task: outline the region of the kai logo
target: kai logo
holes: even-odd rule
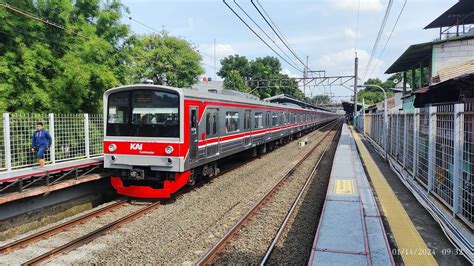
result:
[[[137,150],[141,151],[142,149],[142,144],[136,143],[131,143],[130,146],[130,150]]]

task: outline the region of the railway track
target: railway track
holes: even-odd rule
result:
[[[63,245],[57,247],[21,264],[24,265],[36,265],[45,263],[57,257],[89,242],[99,237],[107,232],[119,227],[124,224],[134,220],[159,207],[161,202],[155,202],[116,220],[91,232],[73,240]],[[29,246],[36,242],[49,238],[74,227],[114,211],[128,204],[128,200],[121,200],[101,208],[68,221],[36,233],[17,240],[0,247],[0,255],[5,255],[12,251],[24,248]]]
[[[202,265],[213,264],[218,256],[222,253],[225,247],[232,242],[244,225],[248,223],[265,204],[270,201],[272,197],[285,183],[289,181],[291,176],[312,153],[329,137],[331,132],[336,128],[340,127],[342,121],[338,121],[331,125],[333,126],[316,145],[304,155],[302,159],[297,162],[294,166],[279,179],[274,186],[267,191],[254,206],[237,221],[232,228],[230,228],[224,236],[203,255],[197,263],[197,265]],[[326,152],[330,146],[332,138],[325,147],[323,152],[319,157],[316,163],[312,168],[311,172],[306,179],[306,181],[299,191],[292,205],[275,235],[272,242],[268,247],[266,252],[261,259],[261,265],[264,265],[270,257],[276,244],[280,239],[280,237],[294,211],[304,192],[307,188],[316,172],[320,162]],[[333,138],[338,134],[336,133]]]

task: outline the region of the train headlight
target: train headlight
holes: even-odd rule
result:
[[[110,144],[108,147],[109,152],[114,152],[117,148],[118,147],[114,144]]]
[[[165,149],[165,153],[169,155],[170,154],[174,151],[174,148],[171,146],[167,146]]]

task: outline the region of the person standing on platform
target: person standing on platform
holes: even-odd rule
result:
[[[45,161],[44,159],[46,150],[50,148],[52,141],[52,139],[48,131],[45,130],[42,122],[38,122],[36,125],[36,129],[33,134],[32,143],[32,152],[37,154],[36,155],[37,159],[40,166],[42,169],[45,165]]]

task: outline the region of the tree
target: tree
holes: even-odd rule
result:
[[[295,98],[302,99],[304,95],[298,87],[298,83],[287,75],[281,73],[281,63],[277,58],[269,56],[263,57],[250,61],[249,62],[245,56],[236,55],[232,55],[221,60],[221,64],[222,66],[218,73],[218,75],[224,78],[224,88],[229,89],[233,89],[246,92],[251,91],[255,95],[261,98],[266,98],[280,94],[284,94]],[[247,84],[249,85],[243,85],[242,82]]]
[[[19,112],[99,112],[102,93],[107,89],[115,86],[123,81],[120,75],[121,53],[120,48],[129,31],[128,27],[121,22],[121,18],[126,9],[118,0],[112,0],[102,3],[98,0],[84,1],[50,1],[46,0],[30,1],[17,1],[10,0],[6,2],[27,12],[46,18],[59,24],[65,25],[69,32],[45,24],[41,22],[0,7],[0,84],[0,93],[3,97],[0,101],[0,111]]]
[[[201,56],[192,47],[187,41],[179,38],[169,36],[166,34],[163,35],[153,34],[151,35],[140,35],[131,37],[125,45],[125,51],[132,57],[129,61],[130,65],[128,81],[131,83],[135,83],[145,78],[152,78],[155,83],[179,87],[186,87],[196,83],[198,80],[198,76],[204,73],[204,69],[200,65]]]
[[[317,95],[313,97],[310,101],[314,104],[318,105],[319,104],[329,104],[331,101],[330,97],[327,95],[321,94],[323,95]]]
[[[357,92],[357,96],[359,101],[362,101],[362,97],[364,99],[365,103],[371,105],[379,102],[384,100],[384,96],[382,91],[378,88],[372,87],[367,87]],[[396,78],[390,79],[386,80],[388,81],[382,82],[380,79],[376,78],[374,79],[369,79],[363,84],[366,85],[375,85],[379,86],[383,88],[387,94],[387,98],[393,96],[393,92],[389,89],[394,87],[395,83],[392,81]]]
[[[223,86],[226,89],[235,90],[243,92],[248,92],[252,89],[251,88],[245,84],[244,78],[241,76],[239,71],[237,70],[230,70],[230,71],[224,81]]]

